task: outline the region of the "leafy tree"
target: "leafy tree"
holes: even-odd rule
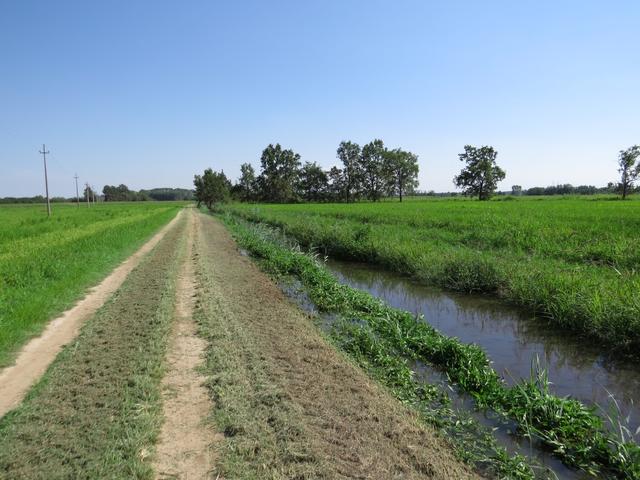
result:
[[[384,169],[387,173],[387,180],[388,190],[391,195],[398,194],[400,202],[402,203],[403,195],[414,190],[418,185],[417,177],[419,172],[418,159],[417,155],[407,151],[398,148],[393,150],[387,150],[384,155],[385,163]]]
[[[632,189],[634,181],[635,181],[640,173],[640,164],[635,164],[639,156],[640,158],[640,146],[634,145],[625,150],[621,150],[619,153],[619,158],[618,162],[619,166],[618,170],[621,175],[620,188],[622,195],[622,199],[625,199],[630,189]]]
[[[95,197],[95,193],[91,187],[89,186],[85,186],[83,194],[83,200],[86,202],[88,198],[89,203],[93,201]]]
[[[247,163],[243,163],[240,168],[241,172],[241,176],[238,183],[240,191],[240,196],[241,200],[247,201],[255,199],[256,187],[256,179],[255,172],[251,164]]]
[[[523,190],[521,185],[513,185],[512,188],[512,194],[516,196],[522,195]]]
[[[284,203],[295,201],[296,197],[295,187],[298,178],[300,165],[300,155],[289,149],[284,149],[278,144],[275,145],[269,144],[262,153],[261,160],[262,171],[257,180],[260,195],[263,200],[270,202]]]
[[[321,201],[326,197],[328,186],[328,177],[326,172],[316,163],[306,162],[300,171],[298,185],[298,190],[301,197],[308,201]]]
[[[478,148],[466,144],[464,153],[459,154],[460,161],[465,162],[466,165],[453,181],[456,186],[463,189],[464,195],[477,195],[479,200],[488,200],[495,191],[497,187],[497,183],[505,178],[506,172],[496,165],[497,152],[493,147],[485,146]]]
[[[344,167],[342,171],[344,186],[345,200],[349,202],[355,199],[358,195],[361,189],[362,179],[363,176],[359,161],[361,151],[360,146],[356,143],[348,141],[342,141],[337,150],[337,158],[341,160]]]
[[[199,207],[203,202],[208,209],[212,209],[215,203],[223,202],[228,198],[231,184],[225,175],[223,171],[219,173],[214,171],[210,168],[205,170],[203,176],[195,175],[194,179],[195,191],[195,196]]]
[[[140,201],[149,200],[149,195],[144,191],[137,192],[130,190],[125,184],[121,184],[117,186],[104,185],[103,189],[104,201]]]
[[[384,161],[386,152],[383,141],[379,139],[375,139],[363,147],[360,157],[360,169],[362,173],[364,191],[368,199],[375,201],[379,200],[383,193],[383,190],[388,181],[385,177],[385,168]]]
[[[345,198],[345,193],[346,189],[344,176],[342,170],[335,166],[332,167],[328,173],[328,178],[329,182],[328,189],[328,194],[332,201],[339,201]]]

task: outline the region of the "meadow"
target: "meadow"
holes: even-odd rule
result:
[[[340,204],[232,204],[222,207],[224,211],[254,222],[262,222],[278,227],[305,247],[315,249],[321,254],[338,258],[368,262],[415,278],[424,283],[458,291],[488,293],[535,312],[540,318],[600,342],[620,352],[632,353],[640,348],[640,251],[637,247],[640,230],[640,201],[619,201],[612,197],[508,198],[482,202],[459,199],[433,199],[396,202]]]
[[[55,205],[52,217],[47,218],[43,205],[0,205],[0,367],[8,364],[27,339],[41,332],[46,322],[69,307],[91,286],[98,283],[114,267],[132,253],[158,229],[176,215],[182,203],[103,203],[92,207],[69,205]]]

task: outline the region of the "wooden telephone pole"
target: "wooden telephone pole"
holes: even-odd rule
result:
[[[48,184],[47,168],[46,159],[46,155],[50,153],[50,152],[46,150],[45,145],[46,144],[43,144],[42,149],[39,153],[43,155],[44,166],[45,182],[46,195],[47,209],[47,213],[49,218],[51,215],[51,211],[49,195]]]
[[[76,191],[76,199],[77,207],[79,207],[80,206],[79,199],[78,180],[78,177],[77,172],[74,177],[75,181]]]

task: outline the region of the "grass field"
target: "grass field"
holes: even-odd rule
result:
[[[0,367],[8,364],[17,350],[30,337],[39,333],[48,320],[68,307],[90,286],[97,283],[119,262],[135,251],[150,235],[174,216],[183,204],[146,202],[137,204],[102,204],[89,208],[72,205],[55,205],[53,217],[48,220],[42,206],[0,206]]]
[[[488,293],[529,309],[565,328],[575,331],[623,351],[640,351],[640,250],[637,245],[640,228],[640,201],[624,202],[605,197],[565,197],[561,198],[529,198],[484,202],[450,199],[418,200],[396,203],[269,205],[234,204],[225,206],[223,210],[252,221],[263,222],[280,227],[304,246],[317,248],[320,253],[342,258],[370,262],[419,279],[425,283],[461,291]]]

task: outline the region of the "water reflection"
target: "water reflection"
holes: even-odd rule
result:
[[[623,417],[630,415],[629,425],[634,432],[640,425],[640,409],[637,401],[640,390],[640,369],[637,364],[606,358],[596,345],[589,345],[584,341],[552,328],[543,321],[491,298],[477,295],[462,295],[430,288],[393,273],[377,269],[365,264],[328,260],[327,265],[341,282],[366,291],[395,307],[424,315],[425,319],[442,333],[459,338],[462,342],[478,344],[487,352],[496,370],[510,383],[530,376],[532,359],[539,357],[541,365],[547,369],[555,393],[561,396],[571,396],[589,404],[596,404],[606,407],[610,405],[609,392],[614,396],[620,405]]]

